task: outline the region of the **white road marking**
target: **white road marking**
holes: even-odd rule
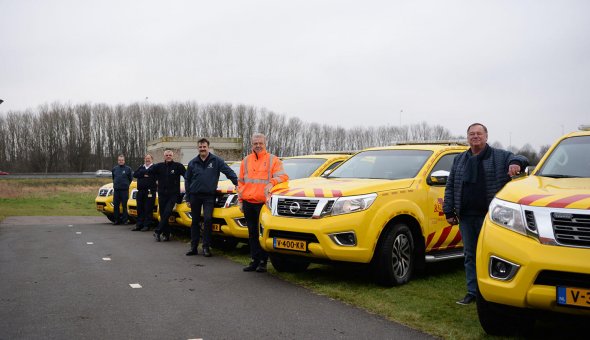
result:
[[[95,243],[91,242],[86,242],[87,245],[92,245]]]
[[[111,261],[111,258],[107,257],[103,257],[102,260],[107,261]]]
[[[73,227],[73,225],[68,225],[68,227]]]
[[[76,232],[76,234],[80,235],[81,234],[83,233],[81,232]]]
[[[131,288],[142,288],[142,286],[138,283],[132,283],[134,284],[129,284]]]

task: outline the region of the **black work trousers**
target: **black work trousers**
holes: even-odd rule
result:
[[[191,250],[197,250],[200,237],[201,227],[200,229],[201,215],[201,208],[203,213],[203,235],[202,248],[210,248],[212,229],[212,216],[214,207],[215,197],[214,195],[191,195],[190,199],[192,220],[191,227]]]
[[[128,219],[127,203],[129,196],[128,189],[115,189],[114,192],[113,202],[114,208],[114,222],[123,223],[127,223]],[[120,208],[122,205],[122,216],[121,216]]]
[[[153,219],[153,210],[155,203],[156,191],[152,189],[142,189],[138,190],[136,198],[137,202],[137,212],[138,216],[136,224],[138,228],[145,228],[147,229],[151,227]]]
[[[264,251],[260,245],[259,240],[259,217],[261,209],[265,203],[250,203],[246,201],[243,201],[242,204],[244,216],[246,220],[248,228],[250,251],[252,260],[256,263],[266,263],[268,258],[268,254]]]
[[[178,198],[178,194],[165,194],[158,196],[160,221],[157,228],[155,229],[155,233],[164,235],[169,236],[171,229],[169,225],[169,219],[172,214],[172,211],[175,205]]]

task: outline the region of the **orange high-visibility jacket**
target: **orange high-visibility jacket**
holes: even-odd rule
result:
[[[241,165],[238,180],[238,193],[240,202],[244,200],[251,203],[265,203],[266,199],[265,192],[265,186],[270,183],[274,186],[288,180],[288,176],[284,170],[281,160],[276,156],[264,151],[257,154],[253,152],[244,158]]]

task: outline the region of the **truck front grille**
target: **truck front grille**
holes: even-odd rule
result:
[[[280,216],[298,217],[305,218],[311,218],[318,204],[319,200],[315,199],[304,199],[282,198],[278,198],[278,204],[277,211]]]
[[[559,244],[581,247],[590,248],[590,215],[563,213],[551,213],[551,220],[555,237]]]

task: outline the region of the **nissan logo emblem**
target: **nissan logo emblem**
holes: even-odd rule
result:
[[[299,203],[295,202],[294,202],[289,206],[289,210],[292,214],[296,214],[300,209],[300,207]]]

